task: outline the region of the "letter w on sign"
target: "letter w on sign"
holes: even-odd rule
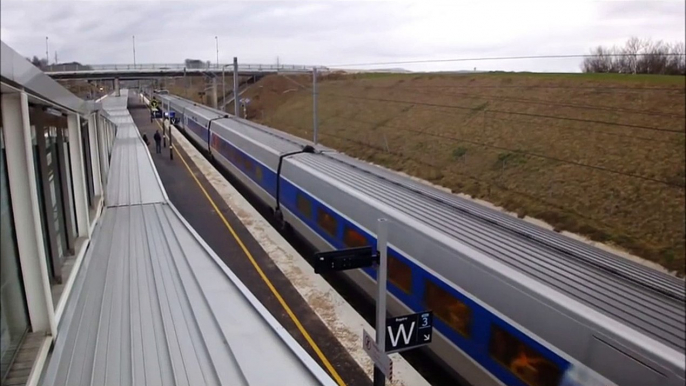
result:
[[[388,334],[391,340],[391,347],[394,348],[398,347],[399,340],[402,334],[404,346],[409,345],[410,341],[413,336],[412,333],[416,324],[413,320],[410,324],[409,330],[406,332],[405,330],[406,324],[400,324],[397,328],[394,334],[391,326],[388,326]]]
[[[397,317],[391,318],[387,318],[386,322],[387,330],[385,342],[385,352],[389,353],[412,348],[430,343],[432,339],[432,311],[425,311],[425,312]]]

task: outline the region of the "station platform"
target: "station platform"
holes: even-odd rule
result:
[[[126,90],[122,90],[122,96],[105,98],[103,107],[118,125],[111,157],[103,214],[96,226],[91,243],[78,272],[58,328],[57,337],[39,384],[55,386],[66,385],[331,385],[340,384],[319,365],[283,327],[243,283],[213,250],[220,251],[224,260],[240,260],[238,249],[226,243],[220,248],[211,248],[178,211],[170,200],[135,124],[128,112]]]

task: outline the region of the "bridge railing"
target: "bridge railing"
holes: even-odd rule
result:
[[[69,63],[67,64],[56,64],[45,66],[44,71],[48,73],[55,72],[90,71],[134,71],[157,70],[189,70],[220,71],[224,69],[231,72],[234,63],[221,64],[216,63],[202,66],[187,66],[183,63],[167,63],[135,64],[99,64],[87,65],[75,63]],[[318,66],[274,64],[239,64],[239,71],[263,71],[267,72],[284,71],[311,71],[315,66],[319,70],[326,70],[326,67]]]

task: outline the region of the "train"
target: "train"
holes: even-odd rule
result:
[[[594,385],[683,386],[685,379],[685,290],[684,281],[575,239],[387,169],[354,158],[330,148],[171,94],[154,94],[164,112],[175,112],[176,128],[271,211],[279,227],[289,227],[319,252],[376,245],[376,225],[379,218],[388,218],[388,311],[394,316],[431,310],[434,316],[434,335],[431,344],[422,348],[430,358],[471,385],[545,386]],[[341,274],[371,299],[375,297],[376,267],[348,270]]]

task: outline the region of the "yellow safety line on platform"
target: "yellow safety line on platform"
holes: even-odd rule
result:
[[[277,299],[307,341],[336,381],[341,386],[345,386],[345,383],[328,360],[309,334],[278,291],[263,271],[259,266],[254,258],[217,206],[213,200],[197,178],[184,158],[176,148],[173,148],[177,155],[182,161],[188,171],[200,188],[205,196],[239,245],[265,283]],[[161,130],[163,129],[159,121],[155,121]]]

